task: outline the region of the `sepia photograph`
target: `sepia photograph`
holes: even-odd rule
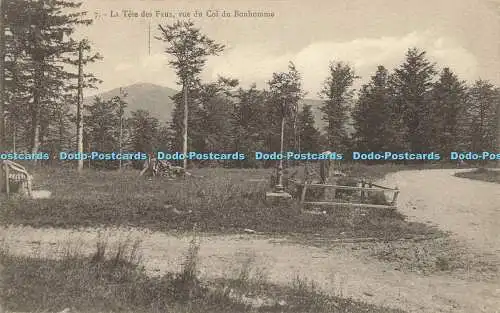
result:
[[[500,0],[211,0],[0,0],[0,313],[368,313],[500,313]]]

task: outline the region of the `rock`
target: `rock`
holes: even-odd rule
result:
[[[175,208],[174,207],[171,211],[176,214],[181,215],[184,213],[180,211]]]
[[[32,198],[35,199],[49,199],[51,196],[51,191],[45,190],[36,190],[32,191]]]

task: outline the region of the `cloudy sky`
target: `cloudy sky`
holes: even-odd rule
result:
[[[244,87],[254,82],[260,87],[264,87],[274,71],[285,71],[289,61],[293,61],[303,75],[303,84],[308,93],[308,98],[317,98],[317,94],[328,73],[328,65],[330,61],[338,60],[350,63],[362,78],[357,84],[366,82],[380,63],[391,69],[401,62],[407,49],[413,46],[427,50],[430,59],[442,66],[451,66],[462,79],[471,81],[482,77],[500,85],[500,2],[496,0],[417,0],[412,1],[392,0],[217,0],[213,1],[137,0],[85,0],[82,8],[94,17],[99,16],[94,25],[78,31],[78,37],[87,37],[104,57],[102,61],[90,67],[104,81],[98,92],[139,82],[148,82],[175,88],[176,76],[168,66],[163,43],[152,37],[158,34],[157,25],[174,23],[176,18],[156,16],[157,12],[202,12],[202,17],[191,18],[209,37],[227,46],[222,56],[211,57],[203,74],[204,80],[211,80],[220,75],[228,75],[239,79]],[[273,12],[275,17],[221,17],[223,10],[234,14],[234,10],[244,11]],[[132,10],[139,14],[143,11],[152,13],[152,17],[123,17],[123,10]],[[148,27],[151,23],[151,52],[148,47]],[[219,17],[207,17],[207,10],[219,12]],[[88,90],[86,96],[97,92]]]

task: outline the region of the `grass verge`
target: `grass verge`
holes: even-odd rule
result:
[[[251,263],[242,266],[242,272],[237,277],[204,282],[197,275],[197,254],[199,247],[196,241],[192,242],[186,256],[186,261],[180,273],[170,273],[160,277],[148,277],[142,265],[137,243],[123,242],[114,247],[109,247],[105,242],[99,241],[93,254],[89,256],[83,256],[69,249],[56,260],[33,257],[10,256],[5,249],[0,253],[1,263],[3,267],[1,296],[4,301],[6,310],[21,312],[58,312],[68,307],[74,312],[222,312],[349,312],[356,313],[367,312],[380,313],[385,312],[394,313],[402,311],[379,307],[343,298],[328,296],[317,289],[314,283],[297,278],[288,286],[279,286],[267,283],[264,279],[256,279],[251,274]]]
[[[68,228],[79,227],[114,226],[128,226],[146,228],[153,230],[187,232],[197,225],[199,230],[206,233],[237,233],[247,228],[270,234],[319,234],[330,237],[373,237],[389,240],[416,235],[426,235],[435,234],[437,230],[422,224],[407,222],[404,216],[398,212],[382,209],[356,210],[345,207],[335,208],[327,216],[305,214],[295,202],[273,206],[265,200],[265,193],[268,189],[268,181],[259,181],[255,178],[267,177],[268,171],[256,170],[233,170],[213,169],[202,171],[204,177],[181,180],[171,180],[160,178],[149,180],[137,176],[137,172],[98,172],[88,171],[79,176],[71,171],[46,171],[37,175],[39,185],[47,184],[54,195],[51,199],[28,200],[14,199],[4,204],[0,213],[0,217],[4,224],[19,224],[41,227],[47,226]],[[385,166],[380,168],[380,172],[387,173],[395,168]]]
[[[382,261],[393,263],[395,269],[401,271],[413,272],[426,275],[435,274],[452,274],[460,279],[482,281],[498,278],[498,271],[500,264],[495,256],[479,255],[471,252],[461,243],[449,237],[443,237],[430,240],[414,241],[380,242],[370,244],[368,250],[370,255]]]
[[[490,170],[489,170],[485,168],[479,168],[477,169],[472,171],[466,172],[456,173],[455,176],[458,177],[470,179],[496,183],[500,184],[500,171]]]

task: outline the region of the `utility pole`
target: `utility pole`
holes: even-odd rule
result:
[[[77,107],[77,149],[79,154],[82,155],[83,153],[83,60],[82,62],[83,56],[83,47],[84,41],[80,41],[79,46],[78,71],[78,84]],[[77,171],[80,172],[83,170],[83,158],[78,158]]]

